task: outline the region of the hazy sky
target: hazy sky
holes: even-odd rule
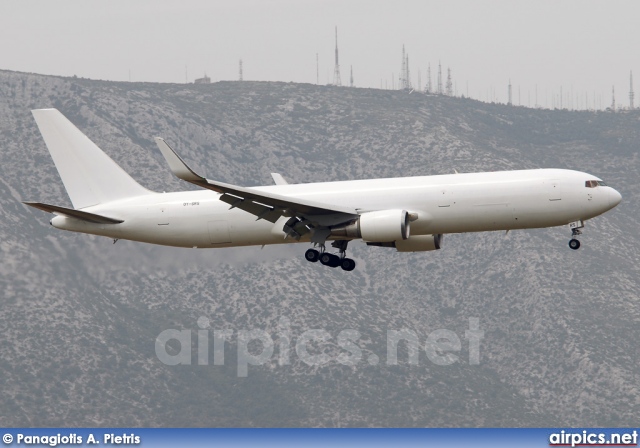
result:
[[[457,93],[484,100],[491,98],[506,102],[508,79],[512,79],[514,103],[534,104],[537,84],[538,103],[550,107],[563,89],[564,105],[583,108],[585,101],[606,107],[611,103],[611,87],[615,85],[618,105],[628,105],[629,71],[635,71],[639,93],[635,105],[640,103],[640,0],[526,0],[367,1],[361,0],[318,1],[292,0],[56,0],[5,0],[0,3],[0,69],[124,81],[185,82],[185,66],[190,81],[207,73],[213,81],[238,79],[238,60],[243,59],[244,79],[316,83],[316,52],[319,59],[319,78],[321,85],[333,81],[334,57],[334,26],[338,26],[342,84],[348,84],[351,65],[357,87],[392,87],[392,73],[396,82],[400,72],[402,44],[408,52],[413,85],[417,85],[419,70],[424,85],[427,67],[431,63],[432,82],[436,82],[438,61],[443,65],[443,84],[450,66]]]

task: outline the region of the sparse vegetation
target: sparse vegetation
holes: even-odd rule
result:
[[[118,83],[0,71],[0,335],[0,426],[636,426],[640,412],[639,361],[640,240],[635,228],[638,215],[640,115],[538,110],[394,91],[244,81],[197,85]],[[598,174],[622,193],[623,201],[615,211],[587,223],[582,250],[568,249],[569,229],[445,236],[444,247],[437,253],[406,254],[354,244],[352,255],[362,264],[351,274],[319,268],[302,260],[305,246],[200,251],[164,248],[56,231],[48,225],[49,217],[19,203],[28,199],[70,205],[29,109],[56,106],[143,185],[159,192],[191,188],[173,178],[152,139],[162,135],[197,169],[212,178],[243,185],[270,184],[269,172],[281,172],[291,183],[330,180],[542,167],[570,168]],[[211,341],[210,366],[165,366],[155,357],[154,340],[165,328],[193,329],[199,316],[209,317],[212,329],[264,329],[276,338],[280,316],[289,318],[294,338],[307,329],[324,328],[334,339],[313,349],[337,355],[336,335],[343,329],[357,329],[365,356],[355,369],[336,364],[313,369],[292,355],[292,365],[277,366],[278,348],[270,365],[250,368],[248,378],[236,378],[235,342],[227,348],[225,366],[213,366]],[[441,327],[453,331],[461,337],[460,363],[440,367],[428,362],[423,349],[427,333]],[[386,330],[404,328],[417,332],[422,343],[419,366],[407,365],[407,352],[399,352],[400,366],[386,366]],[[470,317],[477,317],[484,333],[480,366],[468,365],[468,342],[463,338]],[[372,352],[381,358],[375,367],[365,361]]]

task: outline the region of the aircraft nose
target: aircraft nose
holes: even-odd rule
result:
[[[615,189],[611,188],[609,194],[609,201],[611,208],[615,207],[616,206],[621,202],[622,198],[621,194],[617,191]]]

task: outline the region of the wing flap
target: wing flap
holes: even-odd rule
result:
[[[279,219],[281,215],[275,207],[245,199],[241,197],[225,193],[220,196],[220,200],[231,205],[231,208],[238,208],[254,215],[259,219],[264,219],[273,223],[274,223]]]
[[[96,214],[54,205],[36,202],[25,201],[24,204],[46,212],[59,214],[92,223],[105,224],[118,224],[124,222],[124,221]]]

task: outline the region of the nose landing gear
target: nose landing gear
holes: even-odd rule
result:
[[[320,251],[313,249],[308,249],[305,253],[305,259],[310,262],[316,262],[320,261],[321,264],[334,268],[340,266],[345,271],[351,271],[355,269],[356,264],[354,260],[346,257],[346,251],[349,240],[339,240],[332,243],[332,247],[339,249],[339,255],[333,254],[326,252],[324,244],[320,244]]]
[[[569,242],[569,247],[574,250],[580,249],[581,244],[577,237],[582,234],[580,229],[584,228],[584,224],[582,220],[581,220],[570,223],[569,225],[572,231],[572,238]]]

